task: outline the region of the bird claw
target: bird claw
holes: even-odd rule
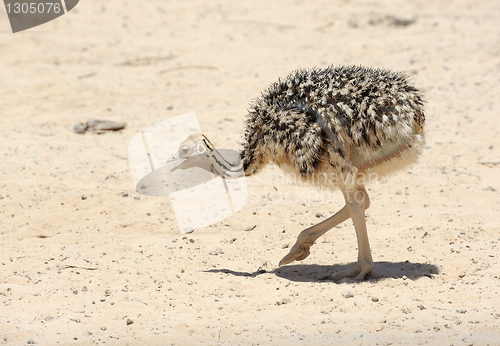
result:
[[[290,263],[294,261],[300,261],[308,257],[310,253],[309,247],[301,247],[300,245],[296,244],[291,248],[291,249],[289,253],[279,262],[279,266],[285,265]]]

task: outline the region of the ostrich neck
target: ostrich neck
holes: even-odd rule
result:
[[[229,162],[221,155],[217,149],[213,148],[208,148],[209,157],[211,169],[212,173],[226,179],[235,179],[240,178],[244,176],[243,164],[240,159],[235,165]]]

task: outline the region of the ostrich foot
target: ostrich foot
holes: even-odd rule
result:
[[[363,261],[357,263],[354,267],[347,270],[338,272],[332,275],[332,280],[336,281],[340,280],[344,278],[353,278],[357,281],[361,281],[365,279],[365,276],[370,274],[373,270],[374,266],[373,262],[369,261]]]
[[[291,249],[289,253],[284,257],[283,257],[279,263],[279,266],[285,265],[290,263],[294,261],[300,261],[304,259],[309,256],[310,252],[309,248],[311,247],[309,246],[302,246],[304,245],[298,242],[291,248]]]

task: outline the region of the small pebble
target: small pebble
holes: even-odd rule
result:
[[[82,195],[81,198],[82,200],[86,200],[87,198],[87,196],[86,195]]]
[[[372,297],[371,299],[373,302],[377,302],[380,300],[376,297]]]
[[[291,302],[291,299],[289,298],[283,298],[285,299],[281,299],[283,300],[281,301],[276,302],[276,305],[282,305],[287,304]]]
[[[73,337],[73,340],[78,340],[78,338],[77,337]]]
[[[78,294],[78,290],[76,288],[74,291],[73,289],[73,294],[76,294],[74,295]]]
[[[324,215],[322,213],[318,212],[316,212],[315,215],[317,218],[320,218]]]
[[[349,292],[347,293],[346,293],[344,297],[346,298],[350,298],[354,297],[354,294],[353,294]]]
[[[83,286],[82,288],[82,292],[87,292],[88,290],[87,286]]]
[[[51,316],[47,316],[43,319],[46,321],[50,321],[53,320],[53,317]]]
[[[85,133],[88,127],[87,124],[81,123],[77,123],[79,124],[75,124],[74,127],[73,131],[76,133],[82,134]]]
[[[128,193],[124,193],[120,196],[125,197],[129,196],[128,195]]]
[[[250,226],[246,228],[245,227],[245,231],[250,231],[256,228],[256,225],[252,225],[254,226]]]
[[[184,233],[190,233],[194,232],[194,229],[192,227],[188,226],[184,228]]]
[[[136,200],[140,200],[140,196],[134,196],[135,201]]]
[[[88,335],[92,335],[94,334],[90,331],[88,331],[87,333]]]
[[[103,325],[100,329],[104,331],[106,330],[106,327],[104,326]]]
[[[387,16],[390,25],[403,27],[414,23],[417,19],[417,18],[413,16],[408,14],[403,14],[405,15],[391,15]]]
[[[33,339],[29,339],[27,342],[27,344],[35,344],[35,341]]]
[[[459,312],[463,314],[467,312],[467,310],[465,309],[460,309]]]
[[[134,323],[131,319],[127,319],[126,322],[127,325],[130,325]]]

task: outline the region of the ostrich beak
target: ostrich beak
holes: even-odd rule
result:
[[[179,160],[179,156],[180,155],[176,154],[174,156],[170,158],[165,161],[165,164],[167,164],[174,161]]]
[[[165,161],[165,164],[167,164],[171,162],[176,161],[181,159],[178,153],[177,153],[172,157],[170,158]],[[170,171],[172,172],[178,168],[179,168],[180,165],[177,165],[177,166],[171,169]],[[182,159],[186,159],[184,158],[182,158]]]

